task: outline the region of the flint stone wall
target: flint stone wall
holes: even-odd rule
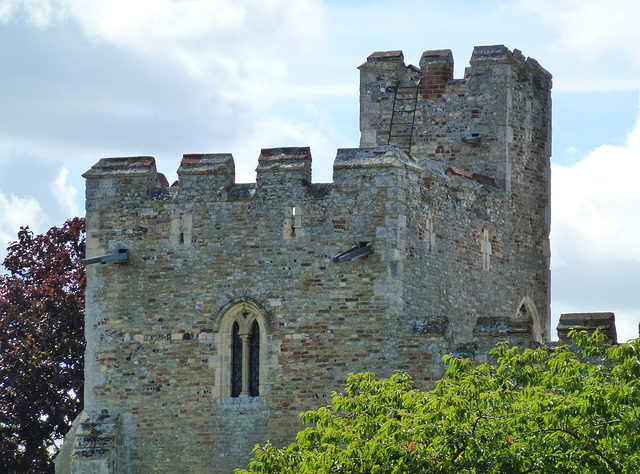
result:
[[[337,150],[333,183],[311,183],[311,151],[307,147],[264,149],[259,156],[256,184],[236,184],[233,157],[228,154],[185,155],[178,170],[179,182],[170,187],[150,157],[103,158],[87,174],[87,254],[88,258],[128,251],[128,261],[87,266],[85,413],[107,413],[118,420],[118,429],[126,443],[126,459],[119,462],[129,472],[227,472],[246,466],[255,443],[289,443],[300,428],[297,414],[328,404],[331,392],[341,390],[349,373],[372,371],[384,378],[399,370],[410,372],[417,385],[428,389],[445,373],[441,358],[446,352],[485,360],[489,350],[499,339],[530,347],[549,339],[549,222],[550,76],[540,67],[503,47],[476,50],[466,79],[449,79],[450,54],[426,52],[419,68],[405,67],[400,53],[374,53],[362,68],[361,128],[363,148]],[[261,327],[259,397],[229,397],[229,341],[224,317],[234,310],[258,313]],[[383,129],[393,122],[397,85],[411,80],[418,83],[417,111],[406,147]],[[69,436],[57,472],[80,472],[93,461],[74,451],[75,428]],[[358,245],[370,245],[373,252],[343,263],[334,263],[334,257]],[[461,134],[480,134],[479,143],[462,142]],[[444,63],[429,78],[434,57]]]

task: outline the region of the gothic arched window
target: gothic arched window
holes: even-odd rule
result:
[[[534,340],[541,343],[546,340],[547,334],[546,325],[544,326],[534,303],[530,297],[526,296],[519,303],[518,310],[515,316],[515,320],[526,321],[529,323],[530,333]]]
[[[243,302],[230,305],[224,312],[220,324],[220,337],[219,356],[215,358],[220,362],[215,364],[217,373],[216,378],[220,396],[242,397],[246,396],[255,397],[259,396],[264,389],[262,380],[266,375],[269,365],[266,360],[266,336],[264,330],[265,320],[262,312],[253,304],[249,302]]]

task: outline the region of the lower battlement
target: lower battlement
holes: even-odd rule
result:
[[[359,173],[373,175],[383,168],[401,168],[427,181],[439,180],[455,187],[453,183],[465,181],[469,192],[483,188],[495,193],[502,192],[494,177],[468,172],[433,161],[424,161],[420,163],[405,151],[388,146],[372,148],[339,149],[333,167],[333,183],[311,183],[311,153],[309,147],[289,147],[262,149],[258,161],[256,183],[235,184],[235,163],[232,155],[227,153],[215,154],[185,154],[178,169],[179,179],[170,186],[164,174],[157,171],[154,157],[149,156],[113,158],[103,158],[83,175],[88,181],[87,198],[105,198],[142,193],[141,199],[147,191],[147,198],[154,200],[179,199],[197,191],[209,194],[213,192],[221,199],[235,199],[255,197],[258,190],[264,189],[284,195],[304,191],[310,196],[324,197],[334,188],[338,189],[347,184],[356,185]],[[199,187],[207,186],[208,191]]]
[[[291,187],[311,186],[311,169],[312,159],[309,147],[283,147],[281,148],[262,149],[258,161],[256,182],[253,188],[276,186]],[[178,169],[179,180],[171,186],[171,195],[186,190],[200,181],[218,185],[228,190],[235,185],[235,163],[232,155],[227,153],[220,154],[185,154]],[[348,170],[357,169],[363,170],[367,169],[400,166],[418,168],[416,161],[408,154],[391,147],[380,147],[369,149],[339,149],[334,164],[334,182],[340,183],[343,179],[350,179]],[[82,176],[89,180],[98,179],[114,179],[118,178],[132,180],[136,178],[145,179],[151,187],[169,188],[169,184],[163,174],[157,172],[154,157],[130,157],[126,158],[103,158]],[[123,186],[121,191],[127,191]]]

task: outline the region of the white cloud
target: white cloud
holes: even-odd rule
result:
[[[619,341],[625,341],[638,335],[638,322],[640,315],[636,307],[637,282],[640,269],[640,248],[639,244],[640,226],[640,187],[637,180],[640,175],[640,119],[628,137],[624,146],[603,145],[595,149],[580,161],[570,166],[552,165],[552,280],[554,325],[561,312],[611,311],[615,313]]]
[[[158,58],[165,58],[168,67],[179,67],[193,76],[216,87],[216,95],[224,95],[231,101],[253,102],[264,99],[266,90],[285,80],[290,60],[298,54],[313,52],[313,43],[323,35],[323,18],[320,0],[270,0],[245,0],[241,2],[230,0],[113,0],[15,0],[0,13],[0,19],[15,15],[21,10],[37,25],[45,26],[65,18],[76,21],[89,39],[114,45]]]
[[[182,1],[154,0],[138,0],[134,3],[127,0],[93,0],[89,1],[67,1],[71,15],[87,28],[87,33],[116,44],[124,44],[136,46],[145,49],[149,47],[156,41],[179,43],[186,40],[204,38],[212,34],[229,34],[243,27],[246,17],[249,12],[250,3],[244,2],[193,0]]]
[[[555,41],[555,45],[562,50],[569,51],[585,58],[622,51],[637,62],[640,66],[640,51],[636,46],[640,41],[640,30],[637,26],[637,19],[640,15],[640,3],[635,0],[611,0],[604,2],[600,0],[522,0],[519,6],[526,11],[537,16],[545,22],[558,30],[559,34]]]
[[[13,194],[6,195],[0,192],[0,220],[2,231],[7,232],[16,233],[20,226],[30,225],[31,229],[41,229],[44,222],[44,216],[40,205],[37,200],[29,197],[23,198],[17,196]]]
[[[640,187],[637,180],[640,175],[640,121],[629,135],[625,146],[612,146],[604,145],[594,150],[582,160],[569,167],[552,165],[552,238],[554,267],[578,258],[593,261],[619,260],[640,262],[640,247],[637,242],[640,231],[640,220],[638,214],[640,207]]]
[[[0,2],[0,21],[5,22],[11,17],[15,9],[15,0],[4,0]]]
[[[619,342],[626,342],[630,339],[637,338],[639,329],[638,323],[640,320],[640,311],[619,311],[615,313],[617,334]]]
[[[28,197],[19,197],[13,194],[6,195],[0,191],[0,261],[4,260],[6,247],[9,242],[17,240],[17,232],[21,226],[29,226],[32,231],[39,233],[43,231],[46,227],[46,217],[39,203],[36,199]]]
[[[0,191],[0,262],[4,261],[6,247],[8,243],[16,240],[20,227],[29,227],[34,233],[39,234],[45,232],[53,225],[61,225],[65,219],[79,215],[79,210],[76,202],[77,188],[67,183],[69,173],[66,168],[62,168],[56,178],[47,187],[50,194],[46,193],[46,184],[42,183],[43,193],[39,196],[19,196],[12,192],[6,192]]]
[[[40,27],[45,27],[49,25],[53,22],[62,20],[65,16],[64,0],[2,0],[0,3],[0,21],[5,22],[16,16],[24,17],[32,23]]]
[[[514,4],[520,22],[524,20],[530,22],[529,33],[535,32],[536,57],[554,74],[554,91],[640,90],[640,49],[636,47],[640,42],[640,30],[637,26],[637,19],[640,15],[640,3],[636,0],[612,0],[604,2],[600,0],[521,0]]]
[[[78,191],[76,187],[67,184],[67,180],[69,172],[66,168],[62,168],[58,176],[50,186],[50,190],[58,204],[62,207],[63,211],[70,217],[78,216],[79,212],[76,202],[76,196]]]

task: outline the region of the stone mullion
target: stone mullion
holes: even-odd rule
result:
[[[240,396],[249,396],[249,359],[250,355],[249,334],[244,334],[240,336],[242,343],[242,390]]]

